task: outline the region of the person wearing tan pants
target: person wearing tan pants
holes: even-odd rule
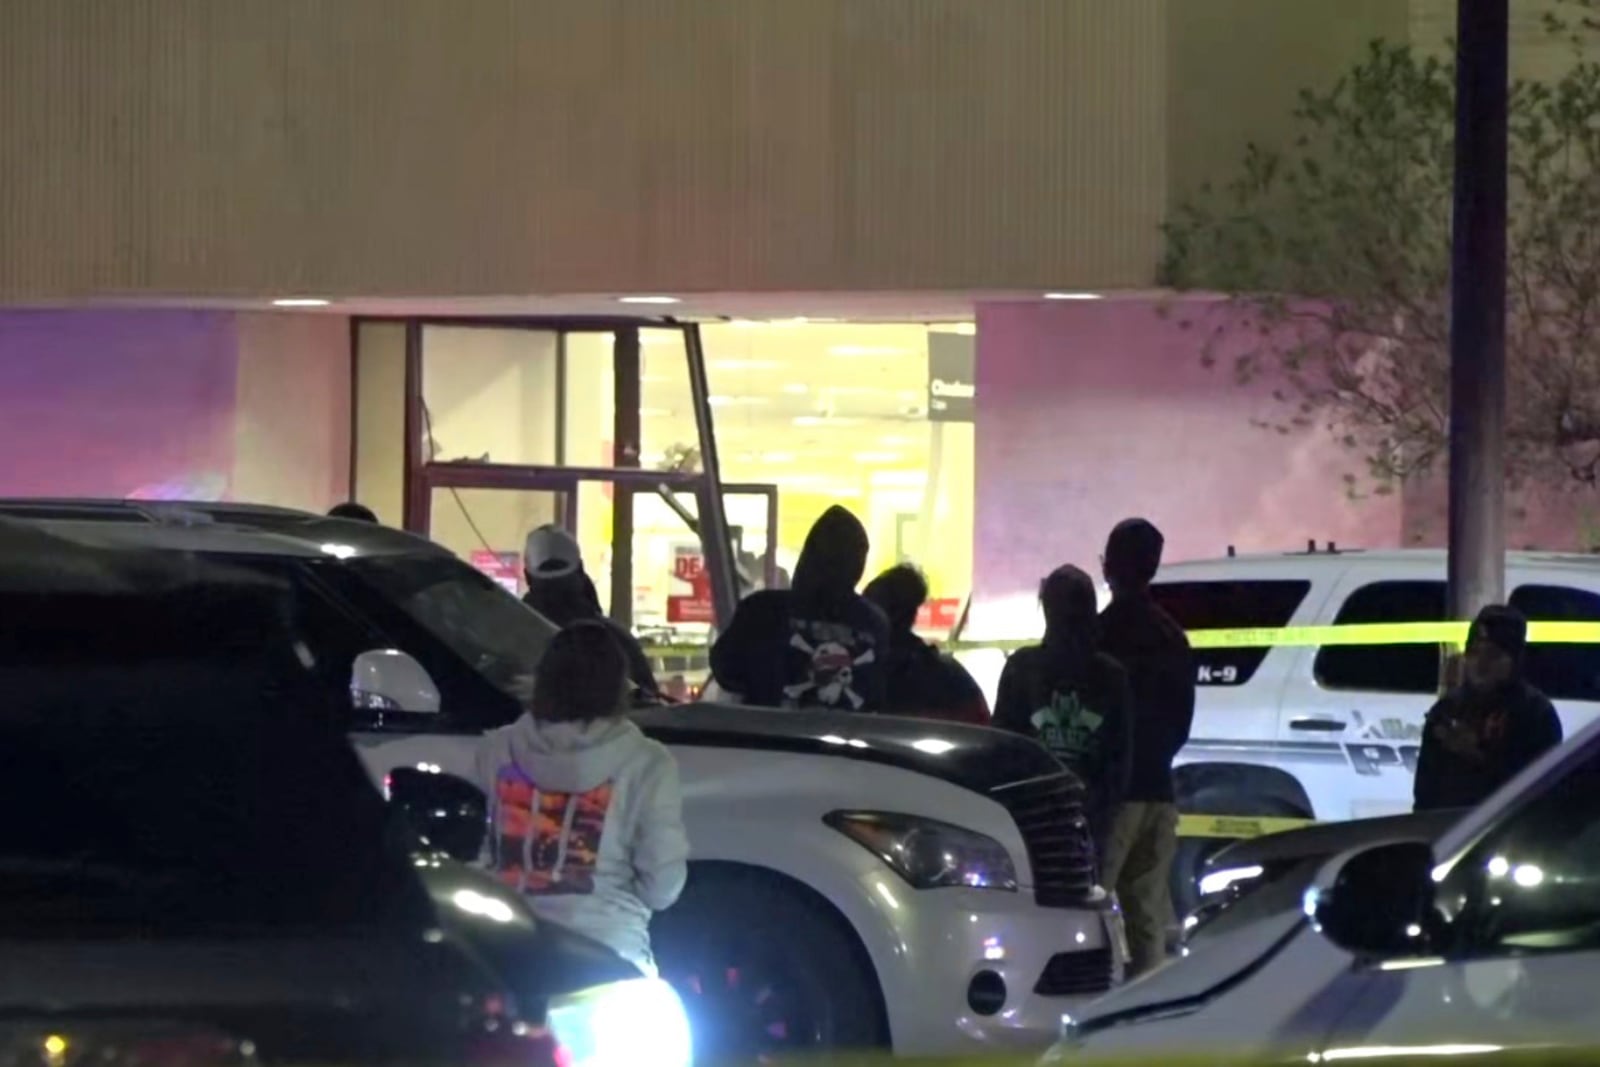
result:
[[[1100,616],[1100,649],[1126,668],[1133,697],[1133,750],[1126,799],[1114,816],[1102,868],[1104,886],[1116,892],[1124,914],[1130,945],[1129,977],[1146,972],[1164,961],[1167,929],[1173,918],[1168,879],[1176,847],[1177,812],[1172,777],[1173,760],[1188,738],[1194,712],[1196,676],[1188,642],[1180,626],[1151,598],[1150,586],[1159,567],[1165,540],[1155,526],[1142,518],[1120,522],[1109,535],[1102,567],[1113,600]]]
[[[1166,956],[1167,919],[1173,914],[1169,877],[1176,847],[1177,807],[1170,803],[1128,802],[1121,805],[1113,819],[1110,836],[1103,861],[1103,882],[1116,889],[1127,927],[1130,956],[1128,977],[1144,973],[1159,965]]]

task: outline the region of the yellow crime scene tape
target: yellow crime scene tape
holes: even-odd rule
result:
[[[1282,647],[1307,648],[1336,646],[1435,645],[1461,649],[1465,644],[1470,624],[1463,622],[1418,622],[1292,626],[1264,628],[1197,629],[1186,631],[1192,649],[1248,649]],[[1272,816],[1181,814],[1177,833],[1183,838],[1246,839],[1295,829],[1313,824],[1315,820]],[[1600,622],[1546,621],[1529,622],[1528,639],[1530,644],[1600,644]],[[940,650],[952,653],[990,651],[1006,653],[1038,643],[1034,640],[996,640],[992,641],[956,641],[939,644]],[[710,648],[705,645],[650,646],[646,652],[653,657],[707,657]]]

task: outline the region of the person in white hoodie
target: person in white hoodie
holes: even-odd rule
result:
[[[524,895],[537,916],[595,938],[651,976],[656,973],[648,936],[651,915],[674,904],[686,883],[688,851],[676,761],[664,746],[646,737],[624,714],[628,704],[628,668],[624,654],[603,622],[584,620],[562,629],[551,641],[538,667],[530,709],[513,724],[485,734],[477,759],[477,776],[490,800],[489,866],[497,877]]]

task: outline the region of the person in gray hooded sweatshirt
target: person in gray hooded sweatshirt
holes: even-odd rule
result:
[[[478,752],[477,776],[490,801],[489,867],[503,883],[523,894],[537,916],[577,931],[603,943],[650,975],[655,973],[648,929],[652,914],[674,903],[686,884],[688,851],[677,765],[667,748],[648,738],[623,714],[628,705],[626,657],[603,621],[585,619],[562,630],[552,639],[538,668],[530,709],[512,724],[486,734]]]

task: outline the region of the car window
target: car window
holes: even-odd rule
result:
[[[1316,679],[1324,688],[1359,691],[1405,693],[1436,693],[1440,666],[1438,646],[1430,644],[1324,646],[1318,651],[1314,666]],[[1437,622],[1445,619],[1445,583],[1434,581],[1382,581],[1360,587],[1345,600],[1334,620],[1336,625]]]
[[[1438,890],[1444,914],[1455,917],[1457,947],[1470,954],[1527,953],[1592,949],[1600,945],[1600,758],[1592,752],[1578,765],[1496,827],[1456,866]]]
[[[1554,700],[1600,701],[1600,644],[1539,643],[1528,646],[1525,663],[1528,681]],[[1529,584],[1520,586],[1511,594],[1510,603],[1534,621],[1600,622],[1600,596],[1590,592],[1567,587]]]
[[[1151,588],[1155,601],[1187,631],[1217,629],[1248,629],[1275,628],[1287,625],[1309,591],[1311,582],[1302,580],[1243,580],[1219,581],[1159,582]],[[1196,648],[1193,653],[1197,668],[1198,685],[1226,686],[1245,684],[1252,677],[1270,651],[1269,647],[1245,648]]]
[[[268,936],[294,930],[365,927],[407,915],[406,922],[423,922],[425,905],[383,804],[336,721],[349,689],[323,685],[302,654],[305,638],[279,584],[254,581],[232,569],[208,581],[142,591],[40,594],[0,592],[0,692],[6,693],[0,738],[8,769],[0,778],[0,805],[13,816],[0,821],[0,937],[115,937],[231,933]]]
[[[374,614],[399,648],[417,658],[440,688],[443,713],[451,729],[481,729],[500,725],[516,717],[530,692],[535,669],[556,628],[497,583],[454,557],[420,556],[369,557],[328,565],[326,576],[360,607]]]

